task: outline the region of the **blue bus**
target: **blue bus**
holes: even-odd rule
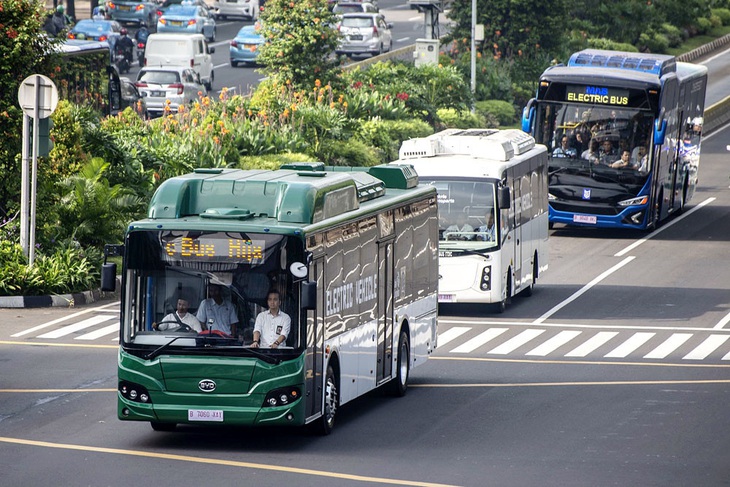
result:
[[[669,216],[682,211],[697,186],[701,136],[708,70],[702,66],[677,61],[674,56],[588,49],[573,54],[567,64],[550,67],[540,76],[536,97],[529,102],[523,112],[522,128],[549,149],[549,222],[569,225],[610,228],[653,229]]]

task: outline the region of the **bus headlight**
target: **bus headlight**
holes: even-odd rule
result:
[[[140,385],[125,381],[120,381],[118,387],[119,392],[124,398],[130,401],[144,403],[151,403],[150,395],[146,388]]]
[[[299,399],[300,397],[300,390],[296,387],[289,387],[285,388],[281,388],[270,391],[266,396],[263,403],[263,407],[274,407],[287,405]]]
[[[548,200],[551,201],[557,200],[558,198],[550,193],[548,193]]]
[[[483,268],[481,277],[480,286],[481,291],[487,291],[491,290],[491,266],[487,266]]]
[[[648,196],[642,196],[634,198],[632,198],[627,200],[619,201],[617,205],[625,207],[637,205],[645,205],[648,201]]]

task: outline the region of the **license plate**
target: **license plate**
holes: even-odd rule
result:
[[[120,5],[118,6],[119,10],[123,11],[127,11],[131,10],[131,8],[130,6]]]
[[[244,49],[246,49],[253,52],[254,51],[257,49],[257,45],[255,44],[244,44]]]
[[[349,38],[351,40],[362,40],[363,38],[363,36],[361,35],[350,35]]]
[[[596,216],[588,215],[574,215],[573,217],[573,221],[577,223],[596,224],[597,222],[597,218]]]
[[[181,21],[170,21],[170,24],[174,26],[182,26],[183,24],[183,22]]]
[[[151,91],[149,95],[151,97],[162,97],[166,96],[166,93],[163,91]]]
[[[454,303],[455,301],[455,295],[453,294],[438,294],[438,302],[445,303]]]
[[[190,409],[188,412],[188,421],[193,421],[223,422],[224,418],[224,412],[221,410],[205,410]]]

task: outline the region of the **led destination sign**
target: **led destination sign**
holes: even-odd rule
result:
[[[568,85],[566,88],[566,100],[572,102],[588,103],[610,105],[627,106],[629,103],[629,91],[627,90],[596,86],[576,85]]]
[[[174,260],[203,261],[230,261],[249,264],[259,263],[263,260],[265,251],[265,240],[242,239],[232,238],[222,235],[202,235],[198,237],[176,236],[171,235],[161,237],[165,255]]]

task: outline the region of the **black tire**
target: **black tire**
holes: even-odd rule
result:
[[[530,285],[521,292],[522,296],[529,297],[533,295],[534,288],[536,281],[537,276],[538,278],[538,257],[536,253],[533,260],[532,279]]]
[[[336,414],[339,407],[338,379],[336,374],[332,365],[328,364],[326,373],[325,382],[324,411],[322,416],[317,420],[315,428],[316,432],[321,435],[329,435],[332,431],[334,427]]]
[[[208,41],[212,43],[216,41],[216,37],[217,33],[215,28],[213,31],[212,37]]]
[[[511,282],[511,269],[508,269],[508,275],[506,287],[506,296],[503,300],[496,304],[496,311],[500,314],[505,313],[507,305],[511,302],[512,285]]]
[[[396,365],[396,376],[389,384],[389,393],[396,397],[403,397],[407,392],[410,368],[410,344],[409,337],[405,330],[402,330],[400,334],[398,348],[398,355]]]
[[[231,61],[231,66],[234,68],[238,67],[239,63],[236,61]]]
[[[175,423],[162,423],[153,421],[149,423],[154,431],[167,432],[174,431],[176,428],[177,424]]]

